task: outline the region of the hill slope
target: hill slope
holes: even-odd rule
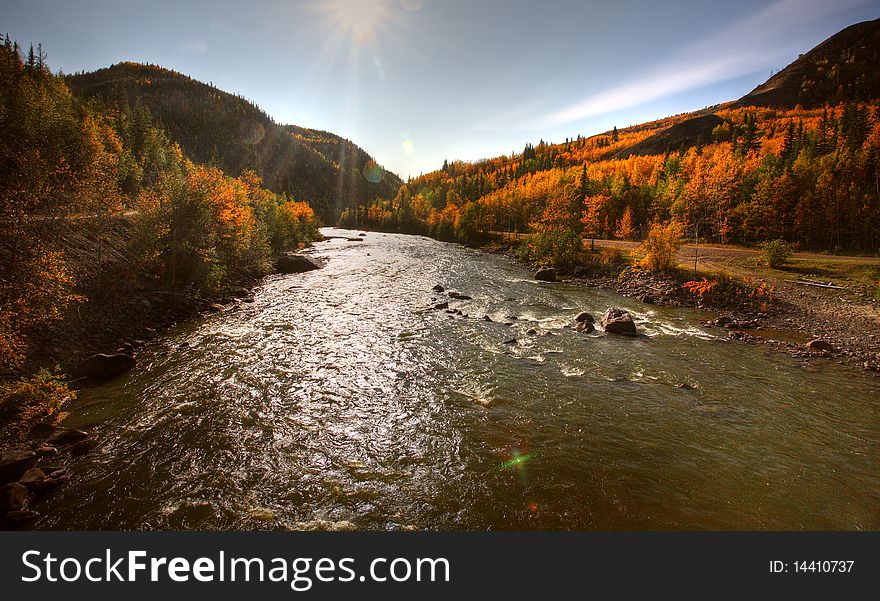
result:
[[[735,106],[755,106],[785,108],[793,108],[799,104],[805,108],[813,108],[846,101],[870,101],[880,98],[880,19],[856,24],[846,28],[803,55],[736,102]]]
[[[396,175],[378,168],[366,152],[351,142],[331,133],[275,123],[265,112],[246,100],[176,72],[155,66],[132,63],[121,63],[93,72],[68,76],[65,81],[77,95],[109,105],[131,114],[133,119],[150,119],[159,123],[193,161],[217,165],[234,176],[246,169],[253,169],[263,177],[264,185],[273,191],[290,193],[295,198],[308,201],[324,220],[332,222],[344,208],[380,197],[393,196],[401,182]]]

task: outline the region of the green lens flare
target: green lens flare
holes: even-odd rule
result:
[[[514,451],[512,459],[511,459],[501,464],[501,470],[512,468],[511,467],[519,468],[523,466],[526,462],[534,458],[534,454],[530,453],[524,454]]]

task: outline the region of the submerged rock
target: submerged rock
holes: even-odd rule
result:
[[[0,462],[0,483],[12,482],[18,480],[36,461],[36,453],[29,451],[4,458]]]
[[[7,512],[21,510],[23,507],[28,495],[28,490],[24,485],[16,482],[0,486],[0,515]]]
[[[612,307],[607,310],[600,322],[606,333],[624,336],[634,337],[638,335],[637,329],[632,317],[627,311],[616,307]]]
[[[2,524],[3,528],[14,528],[26,523],[34,520],[40,515],[34,511],[17,510],[8,512],[3,518]]]
[[[84,431],[75,429],[59,428],[53,435],[49,437],[48,442],[61,445],[70,444],[74,444],[89,438],[89,433]]]
[[[320,269],[322,266],[308,256],[292,253],[288,253],[278,258],[276,262],[276,268],[278,272],[286,274],[304,273],[314,270]]]
[[[595,319],[591,313],[584,311],[575,316],[574,320],[579,323],[584,322],[588,322],[592,324],[595,323]]]
[[[34,467],[29,469],[23,474],[19,480],[19,483],[27,487],[34,487],[45,481],[46,475],[40,467]]]
[[[594,332],[595,328],[593,322],[587,320],[583,320],[585,321],[578,322],[576,328],[576,332],[589,333]]]
[[[97,447],[99,443],[97,440],[89,438],[78,442],[71,448],[71,455],[75,456],[79,456],[87,453]]]
[[[472,297],[455,290],[451,290],[447,293],[450,298],[458,300],[471,300]]]
[[[437,303],[433,308],[436,310],[444,310],[449,308],[449,306],[448,302]]]
[[[80,365],[74,372],[74,376],[80,378],[109,379],[122,374],[130,370],[135,366],[136,362],[135,358],[129,355],[119,353],[114,354],[98,354],[93,356]]]
[[[828,342],[824,340],[819,339],[815,339],[810,341],[807,345],[808,349],[812,351],[823,351],[832,352],[836,349]]]
[[[557,281],[557,270],[554,268],[546,267],[542,267],[536,272],[534,277],[536,280],[543,281],[553,282]]]

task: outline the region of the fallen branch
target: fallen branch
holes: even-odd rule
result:
[[[801,285],[816,287],[825,289],[829,289],[842,290],[846,287],[836,285],[805,281],[797,280],[787,280],[785,281]]]

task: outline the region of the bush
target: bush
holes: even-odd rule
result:
[[[716,272],[711,279],[705,277],[700,280],[686,282],[681,286],[698,299],[701,304],[716,307],[747,307],[764,312],[768,311],[775,299],[775,287],[763,280],[747,279],[743,281],[737,280],[727,272]]]
[[[782,267],[789,263],[793,254],[793,247],[781,239],[777,239],[761,244],[761,259],[765,264],[774,269]]]
[[[650,271],[667,271],[677,266],[677,253],[682,244],[683,227],[678,222],[671,222],[665,225],[655,221],[651,226],[647,237],[637,253],[641,257],[640,266]]]
[[[22,419],[30,421],[42,419],[57,413],[64,402],[75,398],[75,392],[69,389],[61,374],[42,369],[34,375],[22,378],[17,381],[0,384],[0,415],[5,419]]]
[[[629,254],[625,251],[616,247],[608,247],[602,249],[600,256],[600,262],[604,265],[610,267],[621,267],[628,264],[630,260]]]
[[[583,241],[578,233],[573,230],[562,228],[541,227],[529,238],[528,249],[528,256],[530,260],[541,265],[549,265],[558,269],[568,269],[579,262],[583,253]]]

